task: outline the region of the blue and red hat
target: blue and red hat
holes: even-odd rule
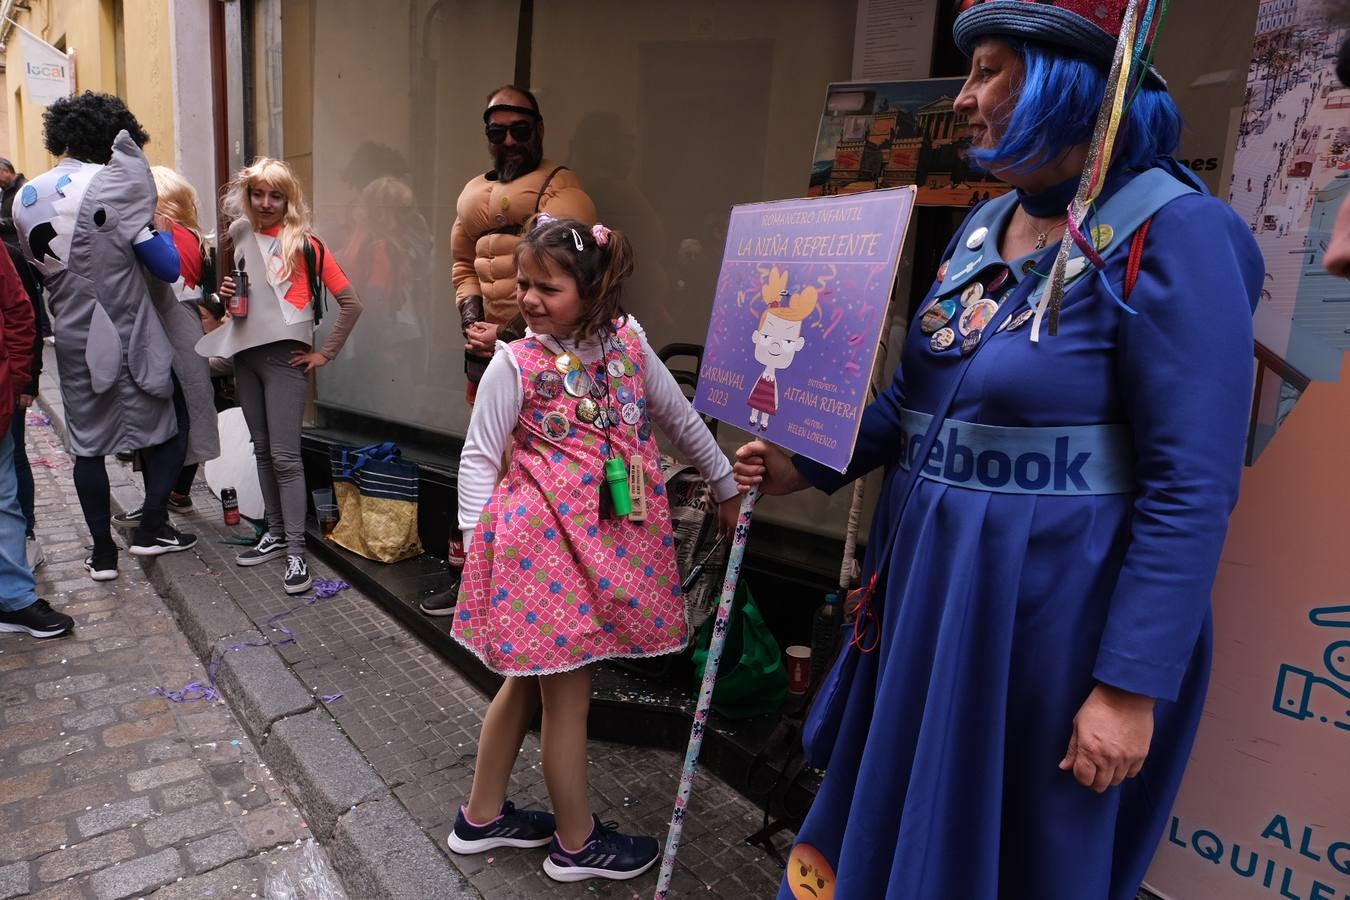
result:
[[[960,12],[953,26],[953,38],[961,51],[969,57],[980,39],[990,36],[999,36],[1026,39],[1061,47],[1080,54],[1107,69],[1111,66],[1128,4],[1127,0],[962,0],[958,7]],[[1158,77],[1151,69],[1149,74]]]

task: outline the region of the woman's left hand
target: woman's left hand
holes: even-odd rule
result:
[[[1058,763],[1062,771],[1071,771],[1079,783],[1100,793],[1138,774],[1149,751],[1154,725],[1153,714],[1155,702],[1153,698],[1099,683],[1080,708],[1073,722],[1073,730],[1065,757]]]
[[[733,537],[738,523],[742,497],[739,493],[719,503],[718,515],[719,525],[719,536]]]
[[[294,367],[302,367],[307,375],[315,369],[326,365],[330,360],[318,351],[304,351],[296,350],[290,360],[290,365]]]

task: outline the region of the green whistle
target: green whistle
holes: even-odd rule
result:
[[[608,484],[615,515],[621,517],[627,517],[632,511],[632,503],[628,483],[628,468],[623,458],[615,456],[606,460],[604,471],[606,480]]]

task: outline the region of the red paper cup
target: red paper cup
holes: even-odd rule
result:
[[[810,682],[811,647],[799,645],[792,645],[787,647],[785,651],[789,682],[788,689],[790,693],[803,694],[807,692]]]

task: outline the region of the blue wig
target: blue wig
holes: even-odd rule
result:
[[[1035,42],[999,37],[1024,60],[1024,79],[1006,130],[996,147],[986,149],[972,148],[968,157],[985,169],[1002,168],[1026,172],[1055,159],[1071,147],[1089,142],[1106,88],[1106,73],[1093,63]],[[1179,111],[1165,88],[1144,85],[1135,95],[1118,134],[1112,168],[1139,169],[1149,167],[1155,158],[1171,154],[1179,142],[1182,122]]]

